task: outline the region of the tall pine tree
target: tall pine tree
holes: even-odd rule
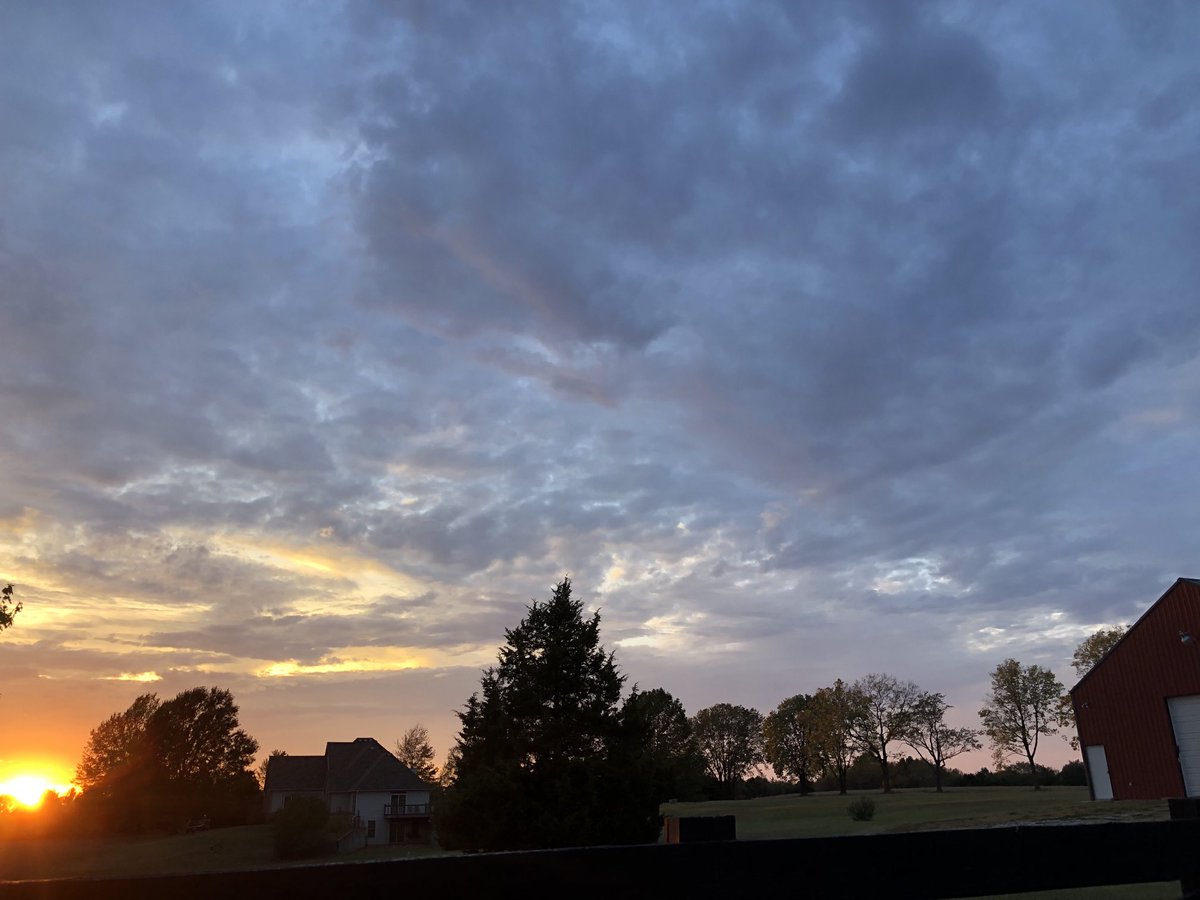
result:
[[[439,805],[438,831],[444,846],[480,849],[509,849],[650,841],[657,835],[656,806],[648,783],[642,783],[629,763],[642,749],[631,745],[642,732],[624,726],[619,704],[624,680],[612,656],[600,646],[598,612],[585,619],[581,602],[571,599],[571,580],[563,578],[547,603],[532,602],[518,627],[507,630],[497,665],[484,673],[479,690],[458,714],[462,727],[458,737],[455,782]]]

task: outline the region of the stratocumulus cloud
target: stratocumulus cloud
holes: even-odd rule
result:
[[[0,104],[7,122],[0,140],[0,576],[17,582],[26,606],[0,657],[7,720],[29,719],[12,752],[75,752],[91,726],[145,689],[165,694],[208,681],[232,687],[261,743],[315,753],[322,741],[372,734],[386,741],[422,718],[445,749],[458,707],[528,601],[569,572],[631,680],[668,688],[692,710],[723,700],[770,708],[786,695],[881,669],[944,692],[970,717],[990,668],[1008,654],[1065,671],[1072,646],[1097,625],[1127,620],[1193,566],[1200,322],[1200,138],[1200,12],[1188,5],[767,4],[594,3],[509,6],[447,3],[425,5],[28,5],[0,13]]]

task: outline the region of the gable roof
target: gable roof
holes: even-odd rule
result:
[[[351,742],[329,742],[326,746],[325,759],[327,763],[326,791],[330,792],[430,790],[431,786],[419,779],[415,773],[401,762],[373,738],[359,738]]]
[[[1181,583],[1187,583],[1193,586],[1200,586],[1200,579],[1185,577],[1179,577],[1167,589],[1137,620],[1130,625],[1120,639],[1086,672],[1067,693],[1074,694],[1080,687],[1100,666],[1129,636],[1146,619],[1172,594]]]
[[[268,761],[264,791],[307,791],[324,792],[326,777],[326,759],[322,756],[293,756],[284,755],[271,757]]]
[[[264,791],[336,793],[363,791],[426,791],[433,789],[373,738],[359,738],[349,742],[328,742],[323,756],[275,756],[268,760]]]

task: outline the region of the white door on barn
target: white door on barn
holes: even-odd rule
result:
[[[1113,794],[1105,750],[1102,745],[1095,745],[1085,747],[1087,759],[1088,771],[1095,800],[1113,800]]]
[[[1192,696],[1169,698],[1168,702],[1179,758],[1180,767],[1183,777],[1186,795],[1190,797],[1200,796],[1200,694]]]

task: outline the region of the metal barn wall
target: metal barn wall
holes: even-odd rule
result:
[[[1167,697],[1200,694],[1200,583],[1181,578],[1138,620],[1123,639],[1072,691],[1080,741],[1083,746],[1104,745],[1115,799],[1153,799],[1185,796],[1167,702]],[[1180,632],[1191,634],[1189,644],[1181,641]]]

